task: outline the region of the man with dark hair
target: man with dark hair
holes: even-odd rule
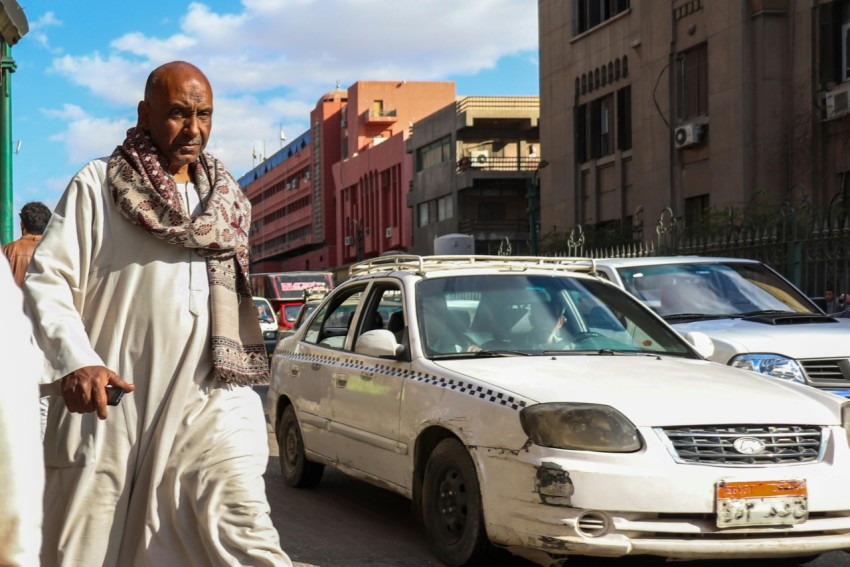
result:
[[[51,396],[44,446],[46,472],[42,564],[54,566],[195,565],[290,566],[270,517],[263,476],[269,460],[265,420],[259,395],[250,386],[268,382],[268,363],[248,280],[248,235],[252,205],[221,161],[204,151],[212,128],[213,92],[207,78],[196,66],[177,60],[153,70],[137,108],[138,121],[110,157],[90,162],[73,178],[57,206],[50,227],[33,258],[24,291],[37,337],[49,364],[43,384]],[[119,389],[126,393],[119,405],[108,400]]]
[[[15,281],[19,287],[22,286],[25,274],[36,247],[40,241],[51,215],[50,209],[41,202],[33,201],[24,205],[20,212],[21,238],[3,246],[3,252],[9,262]]]

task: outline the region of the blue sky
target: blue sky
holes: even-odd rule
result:
[[[88,160],[109,154],[135,122],[136,110],[148,72],[163,62],[179,59],[191,61],[209,76],[215,93],[215,122],[207,149],[223,160],[237,178],[252,168],[252,150],[266,146],[268,155],[278,148],[281,126],[290,140],[307,129],[309,113],[321,96],[339,84],[344,88],[359,80],[454,80],[458,95],[538,95],[537,0],[243,0],[192,2],[180,0],[150,0],[140,3],[93,0],[78,2],[47,0],[17,0],[26,13],[30,30],[11,50],[18,68],[12,77],[13,144],[21,146],[13,159],[14,215],[25,202],[38,199],[53,207],[73,174]]]

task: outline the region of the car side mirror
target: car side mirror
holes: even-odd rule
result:
[[[714,354],[714,344],[710,337],[704,333],[696,331],[692,331],[684,334],[684,338],[692,345],[699,354],[708,359]]]
[[[383,329],[375,329],[364,333],[358,338],[355,347],[355,353],[363,355],[397,360],[404,352],[404,347],[396,342],[395,335],[390,331]]]

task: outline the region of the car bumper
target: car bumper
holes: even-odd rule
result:
[[[479,467],[484,511],[489,539],[500,545],[544,553],[553,557],[574,554],[608,557],[647,554],[677,559],[714,559],[788,557],[810,555],[850,547],[850,493],[843,490],[850,452],[842,429],[834,429],[822,462],[771,467],[733,467],[675,464],[661,443],[650,444],[638,453],[620,455],[549,449],[533,446],[516,454],[498,450],[478,448],[471,450]],[[803,524],[718,528],[716,521],[715,485],[719,481],[761,481],[806,479],[808,492],[808,518]]]

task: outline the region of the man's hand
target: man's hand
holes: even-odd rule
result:
[[[88,413],[96,410],[99,419],[107,419],[107,393],[105,389],[107,385],[123,389],[126,392],[131,392],[135,389],[134,385],[124,382],[117,374],[102,366],[91,366],[81,368],[62,378],[62,394],[68,408],[72,413]]]

